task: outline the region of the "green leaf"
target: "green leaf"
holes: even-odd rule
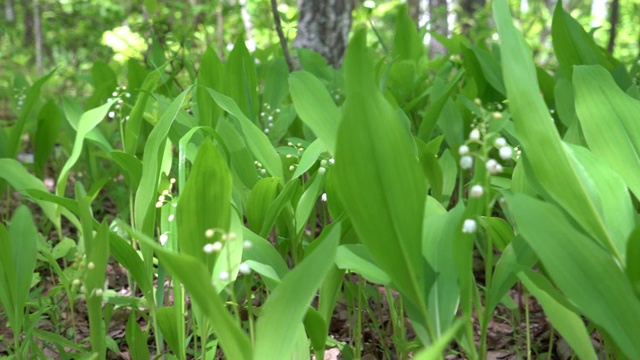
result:
[[[340,236],[340,228],[338,224],[326,227],[321,237],[317,239],[321,243],[308,256],[283,278],[279,286],[274,290],[261,309],[261,314],[256,324],[256,340],[254,352],[254,360],[263,359],[269,360],[280,358],[290,358],[290,354],[294,351],[294,342],[288,341],[294,337],[297,326],[302,323],[308,308],[320,285],[333,265]]]
[[[124,136],[125,140],[124,147],[125,151],[130,154],[135,155],[136,153],[144,118],[144,113],[146,109],[149,97],[153,91],[157,88],[160,83],[162,69],[158,69],[150,72],[146,77],[138,95],[136,102],[129,115],[129,119],[126,123]],[[130,91],[136,90],[138,89],[130,89]]]
[[[21,206],[16,209],[9,225],[8,231],[0,224],[0,300],[3,304],[14,335],[19,336],[23,328],[25,306],[29,292],[36,263],[37,247],[37,231],[31,214],[26,206]]]
[[[373,65],[367,54],[365,33],[361,31],[354,35],[348,49],[344,67],[346,75],[347,95],[343,120],[339,129],[334,172],[338,193],[359,237],[379,267],[389,275],[400,292],[405,294],[416,305],[424,303],[423,286],[426,280],[423,272],[424,260],[421,255],[421,227],[426,195],[425,180],[412,145],[412,139],[392,108],[379,90],[374,78]]]
[[[387,274],[376,265],[365,247],[360,244],[345,244],[338,247],[336,258],[336,266],[341,269],[354,271],[369,281],[373,283],[384,285],[389,285],[392,281]]]
[[[640,262],[637,260],[640,259],[640,225],[632,232],[627,243],[627,252],[626,254],[627,258],[625,272],[635,292],[636,296],[640,299]]]
[[[545,316],[549,318],[553,326],[576,353],[579,359],[586,359],[593,360],[598,359],[591,341],[589,334],[583,321],[579,315],[572,311],[570,306],[562,296],[552,285],[546,278],[530,269],[525,269],[517,275],[525,286],[538,301],[544,310]]]
[[[147,344],[148,336],[142,332],[137,322],[137,312],[133,311],[129,317],[125,330],[125,337],[129,352],[132,360],[136,360],[149,359],[149,345]]]
[[[78,127],[71,154],[61,170],[57,180],[56,194],[60,196],[64,196],[70,170],[77,162],[83,150],[84,141],[91,130],[93,130],[106,116],[113,103],[117,100],[112,99],[103,105],[83,113],[78,122]]]
[[[518,138],[522,146],[523,160],[529,176],[533,178],[541,193],[548,199],[559,204],[586,231],[600,241],[612,251],[616,251],[613,240],[607,230],[603,220],[580,178],[550,117],[549,112],[541,96],[536,71],[530,50],[514,26],[509,11],[508,0],[499,0],[493,2],[493,11],[501,41],[501,55],[505,85],[507,90],[509,104]],[[620,254],[615,255],[622,261]]]
[[[612,71],[613,65],[604,55],[604,49],[598,47],[595,42],[592,36],[585,31],[580,24],[567,13],[562,7],[562,2],[556,4],[553,16],[552,29],[552,38],[554,53],[566,78],[571,79],[572,75],[573,66],[586,64],[591,65],[601,65],[606,67]]]
[[[225,88],[224,93],[232,99],[238,106],[241,112],[251,119],[257,120],[258,110],[257,81],[257,77],[254,58],[250,55],[245,43],[243,36],[238,36],[233,48],[225,64],[223,72]]]
[[[315,177],[300,198],[295,210],[295,219],[296,233],[300,234],[304,229],[321,194],[325,182],[326,176],[318,172]],[[315,224],[315,219],[313,219],[312,224]]]
[[[222,240],[221,236],[228,233],[231,219],[231,197],[232,183],[231,176],[225,160],[216,147],[210,140],[205,140],[200,147],[191,172],[181,193],[176,211],[176,216],[178,235],[178,242],[182,252],[200,260],[207,265],[210,272],[213,268],[214,262],[214,256],[203,252],[205,244]],[[208,229],[214,229],[216,234],[211,238],[206,238],[205,233]]]
[[[24,194],[28,194],[28,189],[36,189],[48,194],[50,193],[42,181],[31,174],[24,168],[24,166],[14,159],[0,159],[0,167],[3,171],[0,171],[0,178],[4,179],[17,191]],[[36,203],[40,206],[47,218],[53,223],[56,228],[60,228],[60,217],[57,212],[57,206],[47,201],[35,199]]]
[[[223,85],[224,66],[214,51],[211,47],[207,47],[200,61],[200,69],[197,80],[198,86],[196,93],[199,121],[200,125],[215,128],[218,120],[222,112],[220,108],[214,103],[206,90],[207,86],[209,88],[220,90]]]
[[[305,124],[311,128],[318,138],[324,143],[331,154],[335,154],[337,131],[340,121],[341,113],[327,89],[323,83],[310,73],[303,71],[297,71],[289,75],[289,86],[291,90],[291,97],[299,117]]]
[[[99,228],[96,235],[92,240],[91,250],[87,255],[87,271],[84,283],[86,290],[86,298],[90,329],[91,348],[94,353],[97,353],[98,357],[104,359],[106,352],[106,330],[103,312],[103,298],[105,289],[106,267],[109,256],[109,242],[108,237],[109,231],[107,223],[102,223]]]
[[[640,330],[637,325],[640,321],[640,300],[636,298],[631,285],[613,256],[595,242],[576,230],[571,223],[557,207],[523,195],[506,195],[508,206],[515,221],[516,228],[536,254],[552,280],[577,309],[606,331],[620,349],[630,358],[640,358],[640,344],[636,341],[640,336]]]
[[[136,192],[134,204],[134,221],[136,228],[151,234],[151,229],[155,214],[154,209],[157,197],[157,190],[161,169],[162,157],[169,131],[191,88],[188,88],[172,101],[168,108],[154,127],[147,140],[144,151],[142,175],[139,185]]]
[[[179,328],[184,327],[184,323],[178,321],[183,316],[179,313],[179,309],[174,306],[169,307],[163,307],[158,309],[157,314],[157,322],[164,339],[174,353],[178,355],[180,359],[185,359],[185,349],[180,347],[184,343],[180,338],[182,333],[184,333],[184,329]]]
[[[22,110],[17,121],[11,128],[9,132],[8,142],[5,150],[8,158],[15,158],[18,153],[21,139],[29,116],[39,101],[41,88],[53,75],[57,69],[51,70],[51,72],[37,80],[29,89],[26,94],[26,98],[22,107]]]
[[[238,106],[232,99],[209,88],[207,90],[214,100],[221,108],[235,117],[239,122],[249,148],[255,157],[259,161],[263,164],[266,169],[272,176],[284,179],[281,160],[275,149],[271,144],[267,136],[242,112]]]
[[[627,185],[636,198],[640,199],[640,125],[637,120],[640,112],[640,101],[629,96],[617,86],[610,74],[604,69],[598,66],[576,66],[574,70],[575,106],[586,141],[593,153],[600,159],[606,161],[609,166],[623,177]]]
[[[259,232],[262,228],[269,208],[276,198],[279,180],[275,178],[263,178],[257,182],[257,183],[252,190],[247,201],[247,207],[245,215],[246,216],[249,229],[255,232]]]
[[[42,178],[47,161],[58,139],[58,135],[62,125],[62,114],[60,110],[53,101],[49,101],[42,108],[38,116],[38,124],[35,139],[35,143],[36,147],[35,151],[34,162],[37,175]]]

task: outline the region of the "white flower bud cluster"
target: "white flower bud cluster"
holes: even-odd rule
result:
[[[280,108],[271,109],[271,105],[267,103],[263,104],[264,111],[260,112],[260,118],[262,122],[263,122],[265,126],[263,130],[265,134],[269,134],[274,125],[275,119],[279,113],[282,113]]]

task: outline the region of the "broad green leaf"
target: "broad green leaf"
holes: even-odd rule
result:
[[[235,102],[230,98],[208,87],[207,90],[214,100],[221,108],[235,117],[239,122],[245,137],[248,146],[255,158],[263,164],[268,172],[273,176],[283,179],[282,162],[276,151],[265,134],[243,113]]]
[[[24,168],[24,166],[14,159],[0,159],[0,178],[5,180],[17,191],[24,194],[28,194],[27,190],[34,189],[39,190],[45,193],[49,194],[49,191],[42,181],[31,174]],[[56,228],[60,228],[60,217],[57,213],[57,206],[47,201],[35,199],[36,202],[42,209],[47,218],[53,223]]]
[[[419,36],[416,25],[412,20],[408,12],[407,6],[403,4],[397,7],[396,24],[395,33],[392,52],[391,53],[393,57],[402,60],[412,60],[417,61],[420,57],[424,55],[425,51],[424,45]]]
[[[137,322],[137,312],[133,311],[129,317],[129,319],[127,322],[125,330],[125,337],[129,352],[132,359],[149,359],[149,347],[147,343],[148,339],[148,334],[144,334],[140,328]]]
[[[561,294],[556,290],[548,280],[541,275],[528,268],[523,271],[518,273],[519,278],[544,309],[545,316],[548,317],[553,326],[576,353],[579,359],[584,359],[593,360],[598,359],[595,352],[587,329],[581,317],[573,311]]]
[[[7,231],[4,226],[0,225],[0,302],[2,302],[14,336],[19,336],[24,327],[25,306],[32,283],[32,279],[36,264],[37,246],[37,230],[30,212],[26,206],[22,205],[15,210]]]
[[[315,177],[300,198],[295,210],[295,221],[296,231],[299,235],[304,229],[321,194],[325,182],[326,176],[318,172]],[[312,219],[312,226],[315,226],[315,219]]]
[[[369,281],[377,284],[388,285],[392,282],[387,274],[376,265],[365,247],[360,244],[346,244],[338,246],[335,264],[336,263],[337,268],[354,271]]]
[[[127,179],[127,183],[130,189],[134,189],[138,188],[142,175],[142,171],[143,165],[141,161],[131,154],[116,150],[110,154],[115,163],[124,171],[125,179]]]
[[[296,327],[302,323],[308,308],[320,285],[333,265],[340,236],[340,225],[332,225],[325,228],[321,237],[317,239],[320,243],[310,254],[282,279],[281,283],[271,294],[261,309],[261,314],[256,324],[256,341],[254,351],[254,359],[264,359],[269,360],[279,358],[289,358],[295,346],[290,340],[294,337]]]
[[[153,209],[158,195],[157,190],[160,174],[163,152],[167,140],[167,136],[171,127],[191,88],[188,88],[175,98],[156,124],[150,134],[145,145],[143,161],[142,177],[136,192],[134,204],[134,221],[136,228],[145,232],[150,233],[155,213]]]
[[[117,100],[112,99],[103,105],[83,113],[78,122],[78,127],[71,154],[61,170],[57,180],[56,190],[56,194],[60,196],[64,196],[70,170],[76,163],[82,153],[84,142],[89,132],[95,128],[106,116],[113,103]]]
[[[60,131],[62,123],[62,115],[60,110],[53,101],[49,101],[42,108],[38,116],[38,124],[35,139],[35,144],[36,146],[34,159],[36,174],[41,178],[43,177],[45,166],[58,139],[58,134]]]
[[[599,48],[596,44],[592,36],[585,31],[580,24],[567,13],[562,7],[562,2],[557,2],[553,16],[552,31],[552,37],[554,53],[566,78],[571,79],[574,65],[602,65],[612,70],[614,66],[605,56],[604,49]]]
[[[598,66],[576,66],[574,70],[575,105],[582,129],[588,145],[596,157],[607,162],[610,167],[622,176],[629,188],[637,198],[640,198],[640,125],[637,120],[640,112],[640,101],[632,98],[619,88],[609,73],[604,69]]]
[[[258,181],[252,190],[247,201],[247,207],[245,215],[246,216],[249,229],[255,232],[259,232],[262,228],[269,208],[276,198],[279,180],[275,178],[263,178]]]
[[[257,120],[258,110],[259,106],[258,101],[257,88],[257,77],[254,58],[250,54],[245,44],[244,37],[239,35],[230,54],[225,63],[223,75],[224,77],[224,93],[235,101],[243,113],[247,115],[249,119]]]
[[[310,73],[303,71],[300,71],[289,74],[289,86],[291,90],[291,95],[296,111],[303,122],[312,129],[318,138],[324,143],[331,154],[335,154],[337,131],[340,121],[341,113],[327,89],[323,83]]]
[[[132,245],[113,232],[109,232],[109,253],[121,264],[126,268],[128,272],[133,278],[147,300],[149,304],[153,304],[153,292],[152,275],[148,273],[141,257],[132,246]]]
[[[508,206],[515,221],[516,228],[536,254],[552,280],[577,309],[599,326],[603,328],[621,350],[630,358],[640,358],[640,344],[636,341],[640,336],[640,330],[637,325],[640,321],[640,300],[636,298],[631,285],[614,257],[591,239],[576,230],[572,224],[556,206],[523,195],[506,195]]]
[[[635,227],[635,221],[634,210],[630,194],[625,185],[623,179],[604,162],[599,160],[585,148],[578,146],[567,145],[566,150],[582,183],[587,191],[592,202],[606,225],[617,252],[624,258],[626,250],[626,242],[629,235]]]
[[[86,289],[85,298],[86,298],[88,315],[90,328],[91,351],[100,358],[104,359],[106,354],[106,329],[104,321],[103,308],[103,299],[105,288],[106,268],[109,255],[109,230],[106,223],[102,223],[99,228],[96,235],[92,240],[91,251],[87,253],[87,273],[84,280],[84,285]]]
[[[635,292],[636,296],[640,299],[640,262],[636,260],[640,258],[640,227],[636,227],[636,228],[631,234],[627,243],[627,260],[626,265],[625,272]]]
[[[51,70],[51,72],[37,80],[27,91],[22,110],[17,121],[10,129],[8,138],[8,142],[6,146],[6,154],[8,158],[15,158],[19,151],[20,142],[26,126],[29,116],[39,101],[41,88],[53,75],[57,69]]]
[[[365,33],[361,31],[355,35],[350,43],[344,65],[347,85],[347,101],[345,105],[344,117],[339,130],[336,152],[336,163],[333,170],[339,196],[358,236],[380,268],[388,274],[399,291],[418,307],[424,307],[425,295],[425,261],[421,254],[421,231],[426,193],[424,176],[415,155],[413,140],[391,106],[379,90],[374,79],[373,65],[367,54]],[[420,308],[421,314],[426,316],[426,309]]]
[[[157,70],[149,72],[145,79],[139,92],[136,102],[129,115],[129,119],[126,123],[124,136],[125,140],[124,147],[125,151],[130,154],[135,155],[137,151],[138,142],[140,137],[140,133],[142,129],[144,113],[146,109],[148,100],[152,92],[156,89],[160,82],[161,74],[161,69],[157,69]],[[138,89],[130,89],[130,91],[134,91]]]
[[[221,240],[223,235],[228,234],[231,218],[231,193],[232,187],[231,176],[225,160],[216,147],[210,140],[205,140],[201,146],[189,176],[179,198],[176,213],[178,236],[178,242],[182,252],[193,257],[201,260],[211,272],[214,264],[214,255],[206,254],[203,250],[205,244]],[[214,229],[215,235],[210,238],[206,237],[205,232],[209,229]]]
[[[613,252],[617,250],[595,205],[589,197],[588,191],[578,175],[570,158],[550,117],[549,112],[541,96],[532,55],[521,34],[516,30],[510,14],[508,0],[498,0],[493,2],[493,10],[501,42],[501,57],[503,68],[503,73],[510,109],[514,119],[516,132],[523,149],[523,160],[529,176],[533,177],[545,197],[559,204],[587,232],[600,241]],[[620,254],[615,255],[622,261]]]
[[[517,274],[520,268],[531,268],[536,263],[537,259],[533,251],[522,238],[521,236],[517,236],[505,248],[497,262],[493,272],[492,285],[487,297],[485,311],[493,312],[502,299],[518,280]]]
[[[179,328],[184,328],[185,324],[177,320],[182,317],[178,308],[173,306],[159,308],[157,311],[157,322],[164,339],[179,359],[186,359],[185,349],[181,346],[185,344],[180,338],[184,332],[184,329]]]
[[[451,241],[455,232],[459,230],[455,227],[460,221],[464,208],[458,206],[447,213],[425,217],[422,232],[423,255],[438,275],[428,295],[427,303],[430,317],[435,329],[437,336],[441,336],[452,325],[458,306],[460,298],[460,288],[458,282],[458,273],[454,257],[454,250]],[[427,203],[440,204],[433,199],[428,199]]]
[[[290,206],[290,203],[293,197],[300,187],[300,182],[296,180],[290,180],[284,187],[272,203],[267,212],[265,217],[264,224],[259,234],[263,237],[267,237],[268,234],[276,223],[277,219],[281,212],[285,207]]]
[[[197,81],[199,87],[196,89],[196,93],[199,121],[200,125],[215,128],[218,120],[222,112],[220,108],[214,103],[206,90],[206,87],[219,90],[223,87],[224,66],[214,51],[211,47],[207,47],[200,61],[200,68]]]
[[[287,80],[288,74],[288,67],[284,57],[277,57],[271,61],[267,67],[266,73],[264,79],[263,101],[273,109],[278,108],[289,93],[289,88]]]
[[[317,356],[316,358],[324,354],[325,343],[328,333],[328,326],[320,313],[316,309],[309,307],[304,317],[304,326],[307,333],[313,349]]]
[[[302,155],[293,175],[292,174],[292,179],[295,179],[299,177],[305,172],[311,168],[316,162],[319,156],[324,152],[326,148],[324,144],[320,139],[316,139],[307,147]]]

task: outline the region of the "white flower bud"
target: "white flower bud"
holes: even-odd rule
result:
[[[512,150],[510,147],[506,146],[503,147],[499,149],[499,154],[500,156],[503,160],[507,160],[511,159],[512,155]]]
[[[240,264],[238,269],[239,273],[244,274],[242,275],[247,275],[251,273],[251,268],[244,262]]]
[[[205,237],[208,238],[212,238],[214,235],[215,234],[215,230],[213,229],[207,229],[205,232]]]
[[[168,222],[170,222],[174,221],[175,217],[175,215],[174,214],[170,214],[168,217]]]
[[[322,167],[321,166],[318,170],[318,172],[321,176],[322,175],[326,172],[326,168]]]
[[[499,165],[497,161],[494,159],[489,159],[486,163],[485,165],[487,170],[490,174],[494,174],[497,173],[497,166]]]
[[[466,219],[463,224],[462,231],[464,233],[466,233],[471,234],[476,232],[477,228],[477,224],[475,220],[471,219]]]
[[[252,247],[252,242],[249,240],[244,240],[243,243],[243,247],[244,249],[248,249]]]
[[[503,148],[507,144],[505,139],[501,137],[497,137],[494,142],[494,146],[500,149],[501,148]]]
[[[324,192],[321,196],[321,201],[326,202],[327,200],[327,194],[325,193]]]
[[[93,270],[95,268],[95,264],[93,262],[89,262],[87,265],[87,267],[89,270]]]
[[[468,146],[466,145],[461,145],[458,150],[459,154],[462,155],[466,155],[468,154],[470,150]]]
[[[479,130],[475,128],[470,132],[469,137],[469,139],[472,141],[479,141],[481,135]]]
[[[503,114],[500,112],[494,112],[492,115],[494,119],[499,120],[503,118]]]
[[[168,234],[162,234],[159,236],[159,240],[160,244],[164,246],[167,242],[168,240]]]
[[[466,156],[462,156],[460,160],[460,166],[461,168],[466,170],[470,169],[473,165],[473,159],[471,156],[465,155]]]
[[[484,190],[482,186],[480,185],[475,185],[473,186],[472,186],[469,192],[470,196],[474,198],[478,198],[482,196],[484,192]]]
[[[221,271],[219,275],[219,280],[224,281],[230,280],[229,279],[229,273],[226,271]]]

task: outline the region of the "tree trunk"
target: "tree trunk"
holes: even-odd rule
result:
[[[609,24],[610,22],[609,39],[607,49],[609,53],[613,53],[615,45],[616,38],[617,32],[617,28],[619,21],[619,0],[612,0],[610,5]]]
[[[15,18],[15,16],[13,4],[13,0],[5,0],[5,18],[7,22],[14,22]]]
[[[39,0],[33,0],[33,15],[34,33],[36,60],[36,67],[38,76],[42,76],[43,71],[42,52],[42,31],[40,15],[40,9]]]
[[[253,37],[253,25],[251,17],[247,9],[247,0],[239,0],[241,16],[243,23],[245,31],[245,37],[246,41],[245,42],[247,47],[251,52],[255,51],[256,45],[255,41]]]
[[[448,36],[448,19],[447,0],[429,0],[429,30],[434,33],[444,36]],[[433,56],[446,53],[446,48],[433,36],[430,37],[429,45],[430,55]]]
[[[296,39],[292,45],[296,48],[306,48],[314,51],[322,55],[327,61],[327,63],[336,68],[341,66],[342,61],[346,48],[352,20],[352,12],[354,5],[354,0],[299,0],[299,10],[300,14]]]
[[[420,7],[420,0],[408,0],[408,11],[410,16],[413,20],[418,27],[420,23],[420,14],[421,16]]]

